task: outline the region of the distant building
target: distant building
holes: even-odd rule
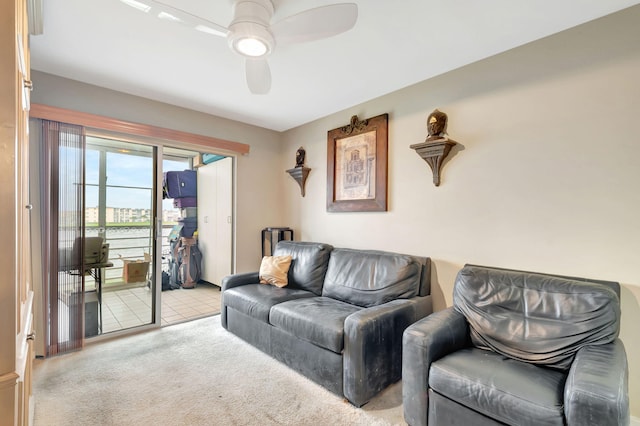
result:
[[[180,212],[179,210],[175,209],[173,210],[163,210],[163,212],[162,219],[163,223],[177,222],[180,217],[181,217]]]
[[[105,212],[106,214],[106,223],[120,223],[143,222],[150,222],[152,217],[151,209],[129,208],[121,208],[107,207]],[[87,207],[85,210],[85,223],[99,223],[99,207]],[[163,211],[163,219],[167,213],[168,214],[173,212],[167,211]]]
[[[98,207],[91,207],[89,208],[85,208],[85,222],[88,223],[98,223],[99,219]]]

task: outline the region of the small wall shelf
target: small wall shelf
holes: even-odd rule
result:
[[[285,171],[297,182],[300,187],[302,197],[306,196],[305,195],[305,186],[306,180],[311,169],[302,165],[301,167],[295,167],[291,169]]]
[[[436,139],[417,144],[410,145],[410,148],[415,150],[429,165],[433,174],[433,182],[435,186],[439,186],[440,182],[440,175],[443,162],[449,153],[452,147],[456,145],[457,142],[445,137],[445,138]]]

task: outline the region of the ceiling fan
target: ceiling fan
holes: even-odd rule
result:
[[[245,58],[246,81],[250,91],[255,94],[267,94],[271,86],[271,73],[266,57],[273,52],[277,44],[308,42],[333,36],[349,30],[356,24],[358,9],[356,3],[341,3],[328,5],[306,10],[271,24],[271,19],[274,13],[274,7],[271,0],[233,0],[233,18],[228,27],[209,21],[183,10],[174,7],[157,0],[120,0],[128,5],[148,13],[154,13],[159,18],[189,26],[197,30],[226,38],[231,49]]]

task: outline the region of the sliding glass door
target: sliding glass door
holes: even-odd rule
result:
[[[96,291],[96,298],[85,298],[85,333],[87,337],[154,323],[155,308],[154,271],[156,200],[156,147],[124,141],[88,136],[86,145],[85,212],[85,237],[101,237],[103,244],[103,258],[108,266],[101,268],[100,276],[87,277],[85,288],[88,293]],[[97,321],[92,320],[93,313],[97,314]]]
[[[88,135],[86,139],[85,172],[85,238],[100,238],[104,245],[106,267],[85,278],[85,336],[89,337],[151,324],[167,325],[219,312],[221,278],[232,271],[232,161],[231,157],[217,156],[215,163],[195,164],[202,154],[186,149],[147,144]],[[204,256],[198,267],[201,271],[196,288],[179,283],[177,289],[185,291],[169,291],[161,284],[175,275],[171,267],[183,263],[175,244],[182,236],[195,239]],[[173,198],[160,200],[163,172],[197,170],[198,192],[197,202],[203,202],[202,208],[182,206]],[[182,223],[191,223],[204,232],[202,236],[182,228]],[[205,233],[210,227],[214,232]]]

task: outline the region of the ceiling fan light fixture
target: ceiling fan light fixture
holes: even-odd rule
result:
[[[151,12],[160,19],[177,22],[204,33],[225,37],[231,50],[244,58],[246,82],[251,94],[267,94],[271,86],[271,73],[267,58],[275,49],[277,44],[297,43],[318,40],[336,35],[349,30],[354,27],[358,14],[358,6],[354,3],[337,3],[305,10],[296,14],[286,17],[272,24],[271,21],[275,11],[273,0],[227,0],[233,2],[233,18],[228,26],[223,26],[203,18],[193,13],[164,3],[170,0],[119,0],[128,5],[145,12]],[[43,0],[23,0],[28,2],[45,1]]]
[[[269,31],[263,26],[259,24],[247,22],[234,23],[230,28],[230,33],[228,37],[228,42],[232,50],[245,57],[254,58],[263,57],[269,55],[272,51],[275,45],[275,40]]]
[[[259,58],[269,55],[273,50],[275,46],[275,40],[269,29],[270,21],[274,11],[273,5],[270,0],[235,0],[234,7],[234,17],[228,28],[230,32],[228,36],[228,41],[229,45],[233,51],[247,58]]]
[[[235,47],[239,53],[246,56],[255,57],[260,57],[265,55],[269,50],[268,46],[261,40],[256,38],[246,37],[240,39],[236,41]]]

